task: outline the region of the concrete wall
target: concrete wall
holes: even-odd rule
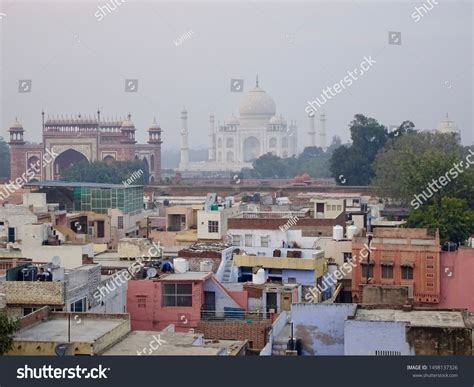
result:
[[[52,257],[57,256],[61,257],[61,266],[68,270],[82,266],[82,256],[86,254],[89,258],[94,256],[94,248],[93,244],[64,244],[57,246],[37,246],[33,247],[27,246],[23,246],[21,249],[23,257],[32,259],[35,262],[44,263],[51,262]]]
[[[216,316],[224,316],[224,307],[242,308],[241,306],[226,293],[217,283],[210,279],[205,281],[203,285],[203,291],[215,292],[216,306]]]
[[[414,355],[414,351],[409,345],[406,339],[406,333],[407,322],[377,321],[369,321],[347,320],[344,327],[344,355],[376,355],[376,351],[391,351],[393,355]]]
[[[296,278],[296,283],[307,286],[315,285],[315,274],[314,270],[299,270],[287,269],[283,269],[282,271],[282,275],[283,283],[288,283],[288,279],[289,277]]]
[[[408,296],[408,286],[399,286],[377,285],[363,285],[362,297],[364,305],[365,304],[392,305],[403,305],[409,303]]]
[[[294,323],[296,339],[302,339],[303,351],[303,355],[344,355],[344,324],[347,317],[354,315],[357,306],[354,304],[293,304],[291,308],[291,317]]]

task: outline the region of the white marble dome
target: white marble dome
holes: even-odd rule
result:
[[[238,119],[238,118],[233,115],[229,117],[225,122],[227,125],[239,125],[240,123]]]
[[[270,118],[274,116],[276,112],[276,105],[272,97],[269,96],[264,90],[257,86],[245,95],[240,104],[239,113],[241,117],[261,117]]]

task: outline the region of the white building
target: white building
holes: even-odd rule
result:
[[[236,171],[246,167],[251,167],[252,161],[267,153],[271,153],[284,158],[296,155],[297,151],[297,128],[296,123],[292,121],[288,124],[286,120],[281,114],[277,115],[276,105],[273,99],[259,86],[257,77],[256,86],[244,96],[240,104],[238,117],[232,115],[221,124],[215,125],[215,118],[212,113],[209,117],[209,153],[208,160],[203,162],[189,162],[187,112],[184,108],[181,115],[182,124],[181,137],[181,160],[179,170],[191,172],[205,172]]]

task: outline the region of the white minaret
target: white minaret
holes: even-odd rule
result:
[[[215,161],[216,159],[216,153],[215,132],[215,122],[214,115],[211,113],[209,116],[209,150],[208,157],[209,161]]]
[[[315,114],[311,114],[313,115],[308,115],[309,119],[309,132],[308,130],[309,138],[309,146],[316,146],[316,141],[315,123]]]
[[[180,165],[179,169],[184,170],[188,169],[189,159],[188,137],[187,120],[187,112],[185,108],[182,109],[181,116],[182,125],[181,136],[181,152]]]
[[[326,116],[324,111],[322,111],[320,117],[320,121],[319,146],[323,149],[325,150],[327,148],[326,143]]]

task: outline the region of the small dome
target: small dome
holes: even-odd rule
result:
[[[297,177],[296,175],[293,179],[293,183],[299,183],[297,184],[304,183],[304,180],[302,176],[297,175]]]
[[[239,125],[240,123],[238,119],[238,118],[233,115],[227,119],[226,122],[227,125]]]
[[[156,118],[155,118],[151,124],[150,123],[149,129],[161,129],[160,125],[157,123]]]
[[[121,125],[122,128],[135,128],[135,127],[132,121],[128,120],[124,120]]]
[[[302,176],[303,181],[306,182],[311,180],[311,178],[309,174],[305,172]]]
[[[282,115],[278,116],[276,115],[272,117],[269,123],[275,125],[287,125],[287,123],[285,119],[284,119]]]
[[[11,129],[23,130],[23,126],[22,125],[18,120],[16,117],[15,120],[11,125],[10,128]]]

